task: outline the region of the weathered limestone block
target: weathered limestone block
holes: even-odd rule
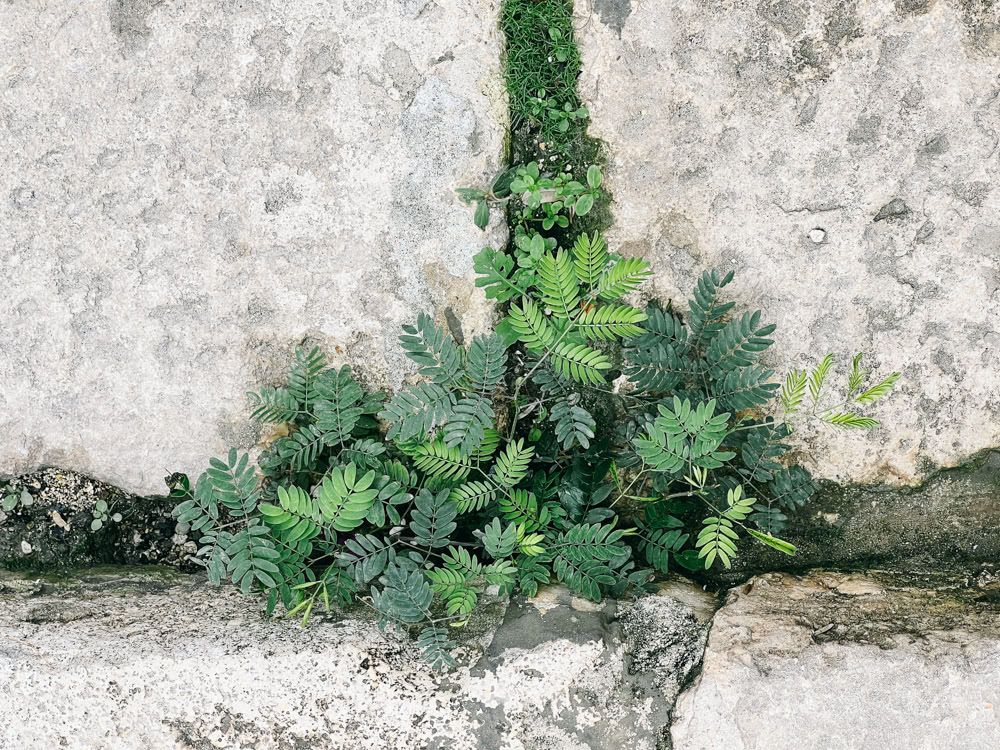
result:
[[[650,256],[656,269],[655,291],[684,307],[696,277],[707,268],[737,271],[731,294],[740,304],[759,306],[779,325],[769,362],[778,372],[815,363],[827,350],[842,354],[840,385],[846,381],[846,357],[863,350],[881,375],[901,369],[904,378],[896,395],[876,411],[885,428],[866,436],[823,428],[801,432],[818,475],[843,481],[913,483],[935,467],[954,465],[983,449],[1000,445],[1000,170],[1000,16],[990,3],[814,0],[739,0],[728,2],[598,0],[580,5],[584,71],[581,88],[593,115],[592,133],[609,143],[608,184],[615,200],[611,245],[622,252]]]
[[[264,619],[257,603],[239,596],[232,588],[210,589],[199,578],[105,571],[52,583],[5,575],[0,580],[0,644],[0,748],[22,748],[278,748],[307,747],[322,750],[393,750],[448,749],[656,750],[667,735],[673,700],[702,655],[707,626],[702,619],[714,609],[714,600],[688,585],[677,583],[663,593],[631,603],[596,605],[574,599],[562,588],[547,589],[534,603],[512,604],[505,616],[503,602],[492,601],[472,624],[458,655],[464,667],[436,676],[420,658],[411,641],[380,632],[371,619],[315,620],[304,630],[292,622]]]
[[[701,673],[679,700],[672,730],[673,750],[749,750],[766,747],[775,750],[824,750],[875,747],[921,750],[992,750],[1000,745],[1000,614],[1000,578],[985,575],[973,581],[935,579],[907,582],[883,576],[866,576],[818,572],[801,579],[776,573],[758,577],[733,592],[713,620]]]
[[[257,444],[259,428],[249,420],[243,393],[283,373],[293,347],[304,340],[321,345],[335,360],[350,361],[372,382],[396,386],[405,370],[396,342],[398,327],[424,308],[468,336],[488,324],[489,308],[471,282],[471,257],[486,241],[503,239],[499,221],[485,238],[452,193],[456,185],[482,182],[496,172],[502,154],[506,109],[501,82],[497,0],[297,2],[251,0],[204,3],[87,0],[73,3],[21,2],[0,4],[0,324],[0,472],[18,473],[45,464],[80,470],[137,492],[163,491],[167,471],[196,471],[213,452]]]

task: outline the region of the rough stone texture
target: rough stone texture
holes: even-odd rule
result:
[[[674,582],[669,590],[694,603],[696,610],[665,593],[628,604],[598,606],[571,598],[563,588],[548,589],[532,604],[489,604],[456,654],[464,666],[441,676],[430,672],[409,641],[381,633],[368,619],[314,620],[308,628],[263,618],[257,605],[229,589],[215,590],[188,576],[107,571],[59,581],[35,581],[6,574],[0,585],[0,748],[239,748],[316,748],[320,750],[420,750],[424,749],[553,750],[656,750],[665,741],[673,698],[701,656],[707,626],[697,618],[713,605],[699,590]]]
[[[743,305],[758,306],[779,326],[770,363],[779,371],[814,364],[827,350],[841,354],[841,365],[856,350],[864,351],[879,375],[900,369],[905,375],[896,396],[876,410],[885,428],[866,436],[824,428],[801,432],[818,475],[842,481],[913,483],[936,466],[950,466],[1000,442],[1000,191],[996,191],[1000,129],[1000,19],[995,3],[951,0],[847,2],[840,0],[682,0],[678,2],[601,2],[580,4],[584,68],[582,90],[593,117],[591,132],[609,143],[608,185],[614,196],[615,225],[608,238],[615,249],[652,258],[656,272],[654,288],[660,297],[687,300],[698,273],[713,267],[738,273],[729,295]]]
[[[902,581],[897,577],[846,575],[820,572],[802,579],[780,574],[764,575],[733,591],[713,622],[700,676],[679,699],[672,735],[675,750],[748,750],[767,747],[776,750],[848,750],[865,747],[904,748],[915,750],[994,750],[1000,743],[1000,578],[985,575],[977,581]]]
[[[917,489],[880,486],[842,488],[828,485],[806,508],[790,516],[788,529],[782,534],[798,547],[793,559],[762,545],[744,544],[731,569],[714,568],[710,577],[731,584],[742,581],[751,573],[782,569],[890,567],[913,570],[975,570],[979,564],[1000,561],[1000,451],[990,451],[964,467],[940,471]]]
[[[254,446],[259,428],[248,420],[244,392],[283,374],[292,348],[304,340],[321,345],[336,361],[351,361],[372,382],[398,385],[404,368],[396,343],[397,326],[428,308],[443,322],[449,307],[467,336],[486,326],[490,310],[471,282],[471,257],[486,241],[502,239],[499,220],[485,239],[452,191],[457,185],[481,183],[495,173],[502,155],[506,110],[499,70],[498,0],[297,2],[233,0],[211,3],[114,0],[54,3],[31,1],[0,3],[0,282],[6,296],[0,310],[0,472],[20,473],[44,464],[79,470],[138,492],[162,492],[165,472],[194,471],[224,446]]]

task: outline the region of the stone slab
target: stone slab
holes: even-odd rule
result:
[[[609,144],[608,186],[613,194],[615,227],[608,234],[613,249],[652,258],[655,293],[684,307],[697,276],[708,267],[737,272],[730,296],[742,306],[760,307],[778,327],[769,364],[779,372],[814,364],[829,350],[842,355],[838,387],[845,383],[849,356],[862,350],[878,374],[903,371],[897,395],[874,411],[885,427],[869,435],[806,428],[799,438],[817,475],[842,481],[914,484],[938,466],[952,466],[1000,442],[1000,173],[1000,19],[993,4],[942,0],[763,0],[648,2],[640,0],[596,0],[578,4],[584,70],[580,87],[592,114],[591,133]]]
[[[678,701],[672,730],[673,750],[757,750],[849,750],[872,747],[917,750],[994,750],[1000,743],[1000,577],[985,575],[977,580],[915,580],[897,575],[865,575],[818,572],[801,579],[777,573],[759,577],[733,592],[714,618],[700,675]]]
[[[206,3],[127,0],[57,3],[32,0],[0,4],[0,282],[5,298],[0,310],[0,473],[20,473],[45,464],[82,471],[135,492],[162,492],[168,471],[196,472],[213,453],[257,444],[260,428],[249,420],[243,393],[282,376],[294,345],[320,344],[335,361],[351,362],[374,385],[398,385],[406,369],[396,343],[397,327],[427,309],[468,336],[488,326],[489,308],[472,283],[472,255],[484,244],[503,240],[499,219],[485,238],[452,192],[457,185],[482,183],[499,169],[507,115],[501,75],[497,0],[350,0],[346,2],[237,0]]]
[[[546,589],[535,602],[511,605],[490,598],[466,631],[460,632],[459,669],[433,674],[407,638],[382,633],[361,608],[349,618],[316,618],[304,629],[291,621],[265,619],[257,602],[241,597],[230,586],[217,591],[191,576],[110,570],[85,572],[72,578],[35,580],[0,574],[0,743],[2,750],[63,747],[68,749],[231,748],[345,750],[616,750],[657,750],[666,735],[674,697],[701,655],[707,628],[687,605],[668,595],[650,596],[633,603],[595,605],[572,598],[564,588]],[[698,601],[697,589],[686,588],[685,599]]]

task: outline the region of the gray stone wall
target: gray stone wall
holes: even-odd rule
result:
[[[138,492],[162,491],[167,470],[196,471],[212,453],[258,443],[258,427],[248,421],[244,392],[279,376],[298,342],[318,343],[335,359],[352,362],[373,383],[396,386],[404,374],[395,340],[398,326],[424,308],[458,323],[466,336],[488,325],[489,310],[471,282],[471,257],[485,242],[503,239],[498,225],[484,238],[452,191],[459,184],[481,182],[499,169],[506,129],[496,0],[296,2],[233,0],[209,3],[108,0],[60,3],[19,1],[0,4],[0,329],[0,473],[18,473],[46,463],[83,471]]]
[[[677,300],[683,310],[696,277],[707,268],[737,271],[731,295],[740,305],[759,306],[778,327],[770,364],[780,372],[814,363],[829,350],[840,354],[843,374],[854,351],[864,351],[879,375],[901,369],[904,377],[896,395],[876,411],[885,428],[865,436],[823,428],[799,433],[808,461],[820,476],[846,481],[913,483],[938,466],[954,465],[1000,441],[1000,192],[996,188],[1000,160],[1000,10],[993,3],[940,0],[845,2],[841,0],[683,1],[598,0],[577,3],[584,58],[583,93],[593,117],[591,132],[609,143],[608,185],[614,196],[613,249],[653,259],[656,294]]]

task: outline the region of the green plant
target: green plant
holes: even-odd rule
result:
[[[34,499],[26,487],[23,487],[18,490],[13,486],[8,486],[3,497],[0,500],[0,509],[4,512],[13,512],[19,505],[22,507],[29,507],[34,503]]]
[[[254,418],[282,425],[279,436],[259,457],[257,470],[237,450],[214,460],[194,484],[177,474],[170,483],[178,521],[199,544],[196,556],[215,583],[226,579],[307,623],[315,610],[361,602],[388,622],[416,632],[416,644],[436,667],[452,664],[450,631],[466,624],[488,587],[531,595],[552,579],[593,600],[646,588],[656,572],[731,565],[745,536],[789,555],[796,549],[777,535],[817,489],[808,471],[792,462],[787,442],[795,419],[813,416],[837,428],[872,428],[878,423],[859,411],[891,390],[898,373],[865,390],[859,356],[854,358],[846,399],[832,405],[821,401],[833,361],[829,356],[811,371],[792,371],[781,384],[760,360],[774,329],[756,312],[737,315],[722,295],[733,274],[704,273],[684,315],[654,302],[639,309],[632,295],[651,274],[648,262],[611,253],[601,235],[584,226],[607,200],[575,86],[579,68],[569,0],[504,0],[502,12],[515,158],[525,162],[504,171],[486,188],[460,188],[460,199],[475,206],[474,221],[485,228],[495,207],[505,210],[512,240],[507,250],[484,249],[475,256],[476,283],[503,313],[496,331],[461,345],[423,313],[399,340],[420,378],[393,395],[366,392],[349,367],[329,368],[320,350],[298,351],[286,383],[250,394]]]
[[[784,461],[790,427],[765,414],[767,405],[777,398],[786,415],[797,413],[809,389],[818,403],[832,360],[826,357],[810,374],[790,373],[782,390],[756,359],[772,344],[759,312],[735,316],[720,294],[733,275],[704,274],[684,318],[653,303],[642,310],[624,301],[650,274],[644,260],[613,256],[599,236],[581,235],[570,249],[553,248],[541,254],[531,285],[519,286],[512,257],[486,250],[476,260],[487,295],[510,304],[497,331],[462,346],[424,314],[399,339],[422,379],[390,397],[365,392],[348,366],[328,369],[321,351],[298,352],[286,385],[250,394],[256,417],[289,427],[260,457],[258,474],[245,453],[214,460],[195,484],[175,482],[176,516],[199,540],[198,558],[216,583],[226,577],[246,591],[266,594],[269,611],[278,605],[308,621],[315,607],[363,600],[385,621],[419,629],[418,642],[434,664],[450,663],[448,628],[464,625],[488,585],[532,595],[540,584],[555,579],[592,600],[646,586],[654,571],[732,563],[742,533],[790,555],[795,547],[777,538],[787,512],[802,506],[816,490],[807,470]],[[849,397],[863,406],[886,394],[898,375],[862,391],[859,357],[854,359]],[[826,419],[831,425],[868,427],[859,420]],[[608,380],[621,372],[626,382],[614,388]]]
[[[477,226],[484,229],[490,220],[491,206],[506,204],[514,230],[514,239],[519,261],[527,255],[538,259],[547,243],[554,242],[554,238],[542,238],[538,231],[547,231],[557,228],[566,230],[575,219],[589,214],[600,197],[603,175],[597,164],[587,167],[584,183],[575,180],[569,171],[544,172],[536,161],[502,173],[488,189],[459,188],[456,192],[465,203],[475,205],[474,219]]]
[[[545,117],[547,110],[579,112],[580,105],[576,90],[576,82],[580,69],[580,56],[574,40],[572,0],[504,0],[501,10],[501,26],[506,37],[505,75],[513,128],[516,132],[526,125],[532,125],[539,139],[546,143],[549,151],[571,158],[576,156],[565,152],[572,149],[573,142],[585,124],[585,115],[567,120],[569,124],[564,127],[562,118]],[[546,103],[540,112],[536,102],[542,98]],[[524,158],[528,154],[515,154],[515,158]]]
[[[559,102],[549,97],[545,90],[538,90],[537,95],[528,99],[528,110],[534,122],[541,129],[554,128],[557,133],[566,133],[574,123],[584,123],[590,115],[585,106],[575,106],[569,101]]]
[[[122,514],[118,512],[114,512],[105,499],[98,499],[95,504],[91,512],[93,519],[90,526],[92,531],[97,531],[110,522],[119,523],[123,518]]]

